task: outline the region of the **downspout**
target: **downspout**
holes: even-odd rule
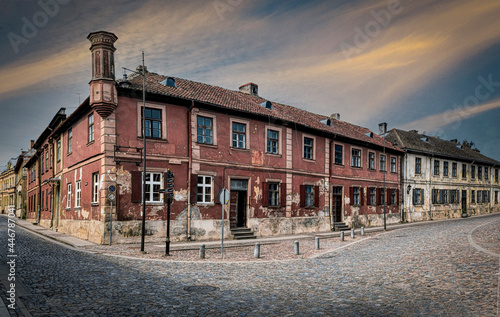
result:
[[[332,182],[331,184],[332,178],[332,149],[333,139],[331,139],[329,144],[329,148],[330,152],[329,153],[329,179],[328,183],[329,187],[328,189],[329,197],[329,207],[330,221],[330,225],[331,231],[335,231],[335,220],[333,216],[333,209],[332,211],[333,206],[332,199],[333,201],[332,188]]]
[[[191,183],[192,161],[192,145],[191,116],[191,112],[194,106],[194,100],[191,100],[191,105],[188,109],[187,114],[187,124],[188,146],[188,160],[187,183],[187,233],[186,231],[187,236],[187,240],[190,241],[191,239]]]
[[[39,160],[38,162],[38,169],[37,167],[38,173],[38,202],[37,206],[38,212],[38,218],[37,223],[40,224],[41,218],[41,207],[42,209],[41,202],[41,165]],[[39,158],[40,160],[40,157]]]

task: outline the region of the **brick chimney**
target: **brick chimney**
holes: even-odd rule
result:
[[[249,83],[239,87],[239,90],[240,92],[255,96],[258,96],[258,85],[254,83]]]
[[[383,123],[379,123],[379,135],[383,135],[387,133],[387,123],[385,122],[381,122]]]
[[[118,38],[115,34],[103,31],[90,33],[86,38],[91,42],[92,66],[92,79],[90,83],[90,105],[101,117],[105,118],[111,114],[115,109],[117,105],[117,93],[115,83],[114,56],[115,49],[114,44]]]

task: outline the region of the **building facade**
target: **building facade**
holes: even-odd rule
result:
[[[110,232],[114,242],[128,242],[138,240],[141,234],[142,183],[145,178],[146,232],[148,236],[165,237],[167,219],[164,194],[159,190],[165,188],[165,174],[169,169],[175,175],[171,214],[171,240],[201,240],[220,239],[223,225],[226,238],[234,237],[241,228],[247,228],[254,236],[264,236],[329,231],[338,221],[353,226],[381,225],[385,214],[387,223],[399,222],[401,218],[399,210],[402,151],[368,129],[341,121],[338,115],[323,116],[264,99],[258,95],[258,86],[251,82],[235,91],[182,79],[155,74],[140,66],[134,75],[116,82],[114,72],[115,34],[97,31],[87,36],[91,43],[92,73],[89,97],[67,118],[59,113],[35,143],[36,154],[29,163],[28,216],[39,221],[41,225],[99,243],[108,243]],[[223,187],[231,192],[224,219],[218,194]],[[109,201],[110,185],[115,188],[115,200]],[[143,77],[145,81],[145,102],[143,102]],[[146,167],[142,162],[146,155]]]
[[[455,140],[449,141],[421,134],[416,131],[407,131],[392,129],[386,138],[406,151],[403,163],[403,172],[402,187],[405,191],[402,213],[405,220],[411,222],[475,215],[500,211],[499,197],[500,185],[498,176],[500,167],[500,162],[485,156],[477,151],[462,146]]]
[[[6,166],[0,173],[0,209],[1,213],[7,213],[10,206],[15,207],[15,191],[16,179],[14,169],[15,165],[17,161],[17,158],[13,158],[8,161]]]

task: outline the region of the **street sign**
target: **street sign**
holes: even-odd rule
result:
[[[108,189],[110,192],[114,192],[115,190],[116,189],[114,185],[110,185],[108,188]]]
[[[115,194],[111,193],[109,195],[108,193],[108,198],[110,201],[114,201],[116,197]]]
[[[228,203],[229,199],[229,191],[225,188],[224,188],[220,190],[219,195],[219,202],[224,205],[226,205]]]

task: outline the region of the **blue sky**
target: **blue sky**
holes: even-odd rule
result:
[[[447,139],[472,139],[484,155],[500,160],[500,58],[500,2],[492,0],[478,1],[465,0],[443,1],[424,0],[360,1],[262,1],[236,0],[195,1],[67,0],[41,0],[37,1],[2,1],[0,13],[0,55],[0,71],[3,79],[0,88],[0,166],[29,147],[29,140],[37,138],[60,107],[66,107],[69,115],[88,96],[90,75],[90,44],[86,38],[89,32],[104,30],[117,34],[115,60],[117,76],[121,76],[121,67],[134,68],[141,63],[141,51],[145,51],[146,66],[151,71],[237,90],[240,85],[249,82],[257,83],[262,97],[326,115],[340,112],[342,120],[370,128],[377,133],[377,123],[387,121],[389,128],[414,129]]]

